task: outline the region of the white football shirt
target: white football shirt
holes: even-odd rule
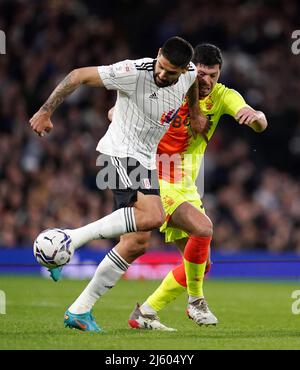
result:
[[[149,58],[144,58],[137,60],[126,60],[107,66],[99,66],[98,69],[99,74],[106,88],[110,90],[117,90],[117,98],[113,115],[113,119],[106,133],[98,143],[97,150],[102,153],[112,156],[121,157],[132,157],[138,160],[142,165],[148,169],[156,169],[156,152],[159,141],[168,129],[170,123],[177,113],[185,98],[186,94],[190,87],[194,83],[196,76],[196,67],[191,62],[186,73],[181,75],[178,80],[174,85],[162,88],[158,87],[155,83],[154,76],[154,71],[155,59]]]

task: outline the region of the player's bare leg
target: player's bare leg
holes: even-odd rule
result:
[[[164,331],[176,331],[176,330],[161,323],[159,318],[156,313],[157,312],[149,307],[145,313],[140,307],[139,303],[137,303],[134,309],[129,318],[128,323],[132,328],[137,329],[157,330]],[[130,257],[141,255],[145,252],[145,246],[147,242],[148,244],[146,233],[133,233],[122,236],[120,242],[118,246],[119,251],[125,249],[126,254],[129,254]]]
[[[184,281],[184,274],[185,272],[186,283],[189,299],[187,310],[188,316],[200,325],[204,324],[209,325],[217,323],[217,319],[210,311],[204,297],[203,288],[203,281],[205,272],[206,262],[209,256],[210,244],[213,233],[213,225],[210,219],[203,213],[186,201],[178,207],[173,214],[171,221],[174,226],[183,230],[190,235],[183,252],[184,267],[177,269],[176,276],[179,281]]]
[[[92,240],[99,239],[105,237],[109,237],[115,233],[115,237],[119,235],[120,229],[126,236],[126,230],[130,230],[131,232],[139,230],[151,230],[161,226],[165,218],[164,212],[160,197],[157,195],[145,195],[139,192],[138,193],[138,199],[132,207],[122,208],[99,220],[85,226],[72,230],[66,230],[72,241],[72,246],[75,250]],[[119,247],[117,247],[117,251],[119,251],[121,256],[129,263],[130,263],[141,254],[136,255],[132,249],[127,249],[126,238],[124,243]],[[57,267],[49,270],[51,278],[55,281],[60,280],[62,272],[62,267]],[[146,243],[141,237],[141,244]],[[140,245],[139,250],[144,249]]]
[[[213,225],[211,221],[208,216],[201,212],[189,202],[184,202],[175,210],[171,217],[170,226],[173,226],[184,231],[190,235],[204,237],[211,237],[213,234]]]
[[[199,248],[204,249],[204,255],[196,261],[201,263],[192,263],[192,276],[190,279],[190,285],[192,285],[192,289],[189,293],[188,315],[199,325],[205,324],[209,325],[217,323],[217,319],[210,311],[204,298],[202,286],[204,274],[210,267],[210,249],[209,244],[213,229],[210,219],[189,203],[184,203],[175,210],[172,216],[170,226],[175,227],[195,236],[191,244],[189,239],[181,239],[176,242],[177,247],[182,251],[184,257],[193,259],[193,248]],[[189,260],[172,270],[166,277],[157,289],[145,302],[140,309],[147,313],[151,312],[155,314],[180,295],[187,287],[185,265],[188,269],[191,262]],[[192,251],[187,252],[187,248],[192,248]],[[206,264],[206,259],[209,263],[209,265]]]
[[[141,229],[145,228],[145,225],[155,224],[156,222],[158,228],[163,222],[165,218],[165,214],[159,196],[155,195],[145,195],[141,193],[138,193],[138,201],[134,205],[138,228]],[[151,236],[151,232],[138,232],[125,234],[120,237],[120,241],[114,249],[128,262],[126,263],[131,263],[138,257],[145,253],[149,245],[150,240]]]
[[[130,232],[143,231],[150,231],[162,225],[165,218],[164,212],[160,197],[157,195],[145,195],[141,193],[138,193],[138,199],[133,206],[129,207],[121,208],[106,216],[99,220],[79,228],[72,230],[67,230],[72,240],[73,246],[76,249],[92,240],[104,238],[114,238]]]

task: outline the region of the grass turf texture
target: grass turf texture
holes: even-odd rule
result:
[[[128,349],[170,349],[186,350],[207,349],[300,349],[300,316],[292,314],[291,307],[293,300],[290,293],[300,287],[295,283],[279,282],[235,281],[205,281],[205,291],[210,307],[219,319],[219,325],[215,327],[199,327],[185,316],[186,296],[183,295],[161,312],[160,317],[162,322],[179,330],[171,333],[130,329],[127,324],[128,316],[133,309],[136,301],[142,302],[158,285],[158,281],[120,281],[115,288],[97,302],[94,308],[94,314],[99,325],[106,332],[98,334],[81,332],[63,327],[63,315],[66,307],[72,303],[86,285],[87,281],[78,281],[64,280],[57,283],[38,277],[6,277],[0,276],[0,289],[5,292],[7,301],[6,314],[0,316],[0,349]]]

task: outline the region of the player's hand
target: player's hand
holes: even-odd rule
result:
[[[193,136],[194,136],[195,139],[199,133],[204,139],[208,144],[208,139],[207,135],[209,130],[211,126],[211,124],[207,117],[204,115],[197,115],[199,116],[191,117],[190,118],[190,125]]]
[[[260,113],[256,111],[251,108],[247,107],[246,107],[239,110],[235,117],[239,124],[243,124],[248,125],[252,124],[254,122],[258,121],[260,118]]]
[[[35,131],[39,136],[43,136],[51,131],[53,127],[53,125],[50,119],[51,114],[45,111],[39,110],[39,111],[35,113],[31,119],[29,121],[31,127],[33,131]]]

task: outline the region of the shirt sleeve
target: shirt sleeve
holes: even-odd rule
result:
[[[223,114],[228,114],[235,118],[235,117],[239,110],[245,107],[249,107],[249,106],[245,101],[244,99],[236,90],[232,89],[227,89],[224,96],[223,101]]]
[[[191,87],[195,81],[197,76],[197,72],[196,67],[191,61],[190,64],[188,66],[188,71],[190,78],[189,88],[190,87]]]
[[[137,71],[133,61],[129,60],[125,60],[111,65],[105,66],[98,66],[98,72],[103,83],[105,87],[109,90],[117,90],[121,91],[130,95],[135,91],[136,87],[137,75]]]

